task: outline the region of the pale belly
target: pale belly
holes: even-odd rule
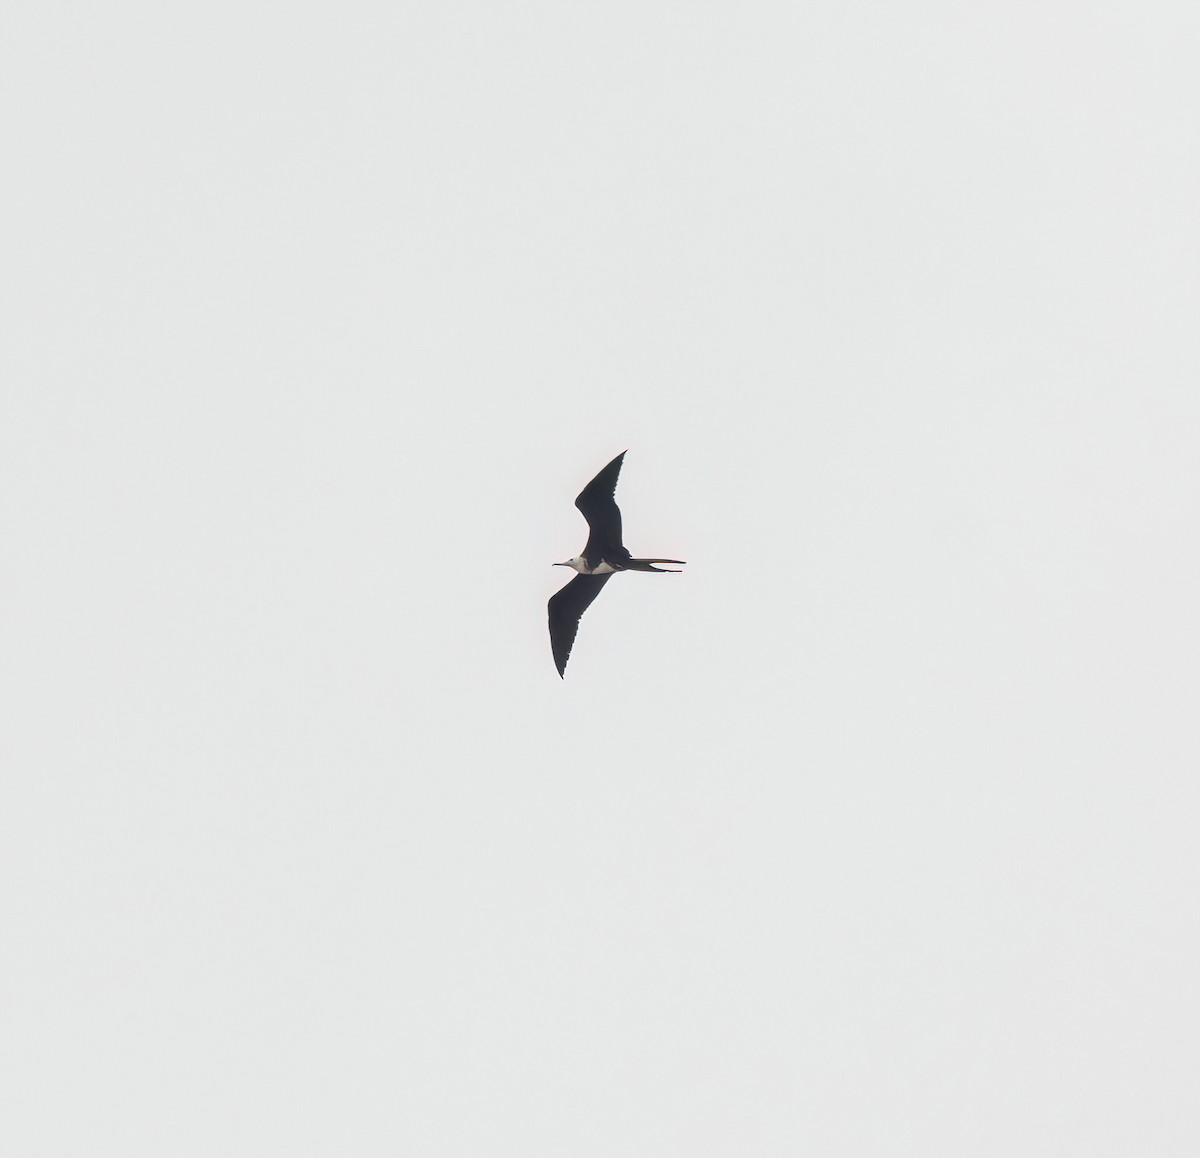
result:
[[[603,575],[615,573],[616,569],[606,562],[602,562],[586,573],[594,575]]]

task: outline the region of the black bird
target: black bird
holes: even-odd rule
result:
[[[614,498],[615,488],[625,453],[622,452],[600,471],[578,496],[575,504],[589,524],[590,534],[582,555],[552,565],[572,567],[578,574],[548,601],[549,628],[553,657],[561,678],[576,637],[581,616],[594,600],[613,573],[629,570],[678,573],[679,569],[653,566],[658,563],[684,564],[682,560],[633,558],[623,545],[621,515]]]

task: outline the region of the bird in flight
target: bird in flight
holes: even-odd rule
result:
[[[581,555],[553,565],[570,567],[579,573],[553,596],[548,603],[549,630],[553,656],[559,675],[563,676],[583,612],[590,606],[613,573],[629,570],[656,572],[679,571],[678,567],[658,567],[653,564],[667,563],[684,564],[681,560],[653,558],[633,558],[623,545],[621,516],[614,497],[616,483],[626,451],[622,452],[600,471],[577,497],[575,504],[588,522],[590,535]]]

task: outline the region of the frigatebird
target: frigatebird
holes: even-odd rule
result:
[[[590,533],[582,554],[555,565],[573,568],[578,574],[553,596],[548,603],[549,630],[554,660],[559,674],[563,677],[582,614],[595,599],[612,574],[627,570],[679,573],[679,567],[657,567],[662,563],[685,564],[682,560],[651,558],[633,558],[623,545],[621,516],[614,497],[615,488],[626,451],[622,452],[600,471],[578,495],[575,504],[588,522]]]

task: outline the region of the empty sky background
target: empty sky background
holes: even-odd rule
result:
[[[1193,3],[642,3],[10,4],[1,21],[3,95],[2,784],[0,1151],[17,1156],[492,1156],[1187,1156],[1200,1152],[1200,873],[1196,853],[1200,759],[1199,11]],[[619,495],[633,552],[689,559],[687,574],[619,576],[586,617],[564,682],[551,664],[544,607],[586,535],[572,498],[597,469],[628,447]]]

